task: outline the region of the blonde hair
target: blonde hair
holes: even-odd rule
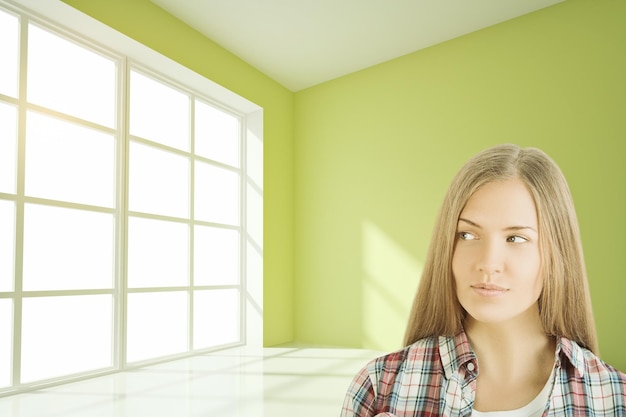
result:
[[[404,340],[406,346],[422,338],[441,335],[454,336],[463,328],[465,312],[457,299],[451,265],[459,216],[468,200],[480,187],[490,182],[516,178],[524,182],[534,198],[539,224],[539,241],[542,263],[543,289],[538,302],[543,329],[548,336],[565,336],[595,353],[598,349],[594,322],[577,219],[571,194],[565,178],[556,163],[544,152],[535,148],[521,148],[515,145],[507,144],[486,149],[469,160],[455,176],[447,192],[435,223],[431,242],[425,262],[418,290],[415,296]]]

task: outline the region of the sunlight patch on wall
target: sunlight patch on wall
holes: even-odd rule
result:
[[[362,264],[364,276],[362,290],[362,347],[379,350],[397,350],[401,345],[413,297],[422,272],[423,265],[408,251],[375,224],[369,221],[364,221],[362,227]]]

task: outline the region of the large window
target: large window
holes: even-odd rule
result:
[[[79,377],[114,371],[245,342],[247,263],[256,262],[260,254],[260,237],[252,238],[246,224],[259,224],[259,210],[252,216],[247,199],[258,205],[259,185],[247,175],[247,168],[258,169],[247,160],[247,151],[259,145],[251,144],[248,115],[140,62],[62,30],[7,3],[0,3],[0,222],[0,395]]]

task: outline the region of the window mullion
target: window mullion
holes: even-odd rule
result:
[[[247,332],[246,327],[247,320],[246,316],[247,312],[247,286],[246,282],[247,278],[247,215],[248,211],[247,202],[247,189],[248,185],[247,162],[247,145],[245,132],[246,132],[245,120],[240,120],[240,127],[239,135],[240,157],[240,248],[239,271],[240,315],[240,339],[243,344],[247,343],[246,336]]]
[[[22,14],[20,20],[19,69],[18,114],[17,180],[15,220],[16,229],[15,234],[14,287],[14,310],[13,333],[13,379],[12,384],[13,388],[19,388],[21,384],[21,349],[22,333],[23,265],[24,229],[25,157],[25,153],[27,97],[27,83],[28,29],[28,19]]]
[[[190,171],[189,192],[190,199],[189,206],[189,266],[188,271],[189,275],[188,286],[189,284],[188,315],[188,352],[194,351],[194,311],[195,291],[194,273],[195,251],[195,168],[195,98],[192,94],[189,98],[190,100],[190,128],[189,132],[190,136],[190,163],[189,167]]]
[[[117,248],[115,294],[115,320],[114,365],[116,369],[123,370],[127,368],[127,335],[128,271],[128,219],[129,215],[128,202],[129,138],[130,99],[129,84],[130,67],[127,58],[122,58],[118,70],[117,94],[118,118],[116,122],[117,132],[117,186],[116,217],[117,223],[116,232]]]

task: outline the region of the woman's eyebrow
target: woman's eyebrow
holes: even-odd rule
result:
[[[534,228],[530,226],[511,226],[506,228],[505,228],[502,230],[509,231],[514,231],[527,229],[528,230],[533,230],[531,231],[536,232],[538,231]]]
[[[533,227],[529,226],[519,226],[515,225],[517,226],[510,226],[503,229],[503,230],[507,231],[511,231],[524,230],[526,229],[534,231],[536,234],[537,230]],[[482,228],[480,225],[475,222],[468,219],[463,218],[459,218],[459,222],[463,222],[468,223],[468,224],[477,228]]]
[[[470,220],[462,218],[459,218],[459,222],[461,222],[462,221],[471,225],[478,228],[481,228],[481,226],[474,222]]]

